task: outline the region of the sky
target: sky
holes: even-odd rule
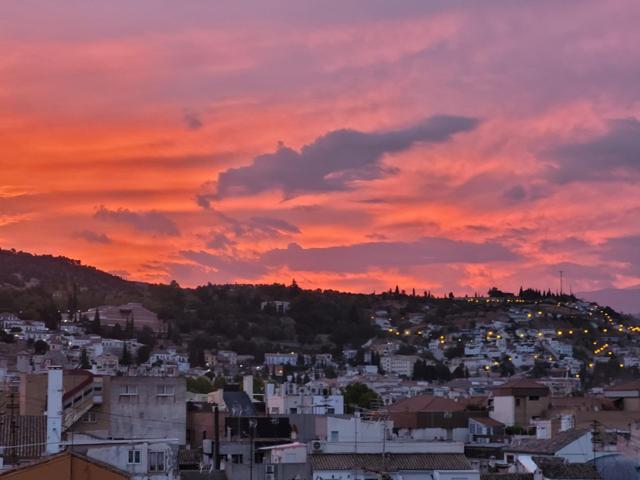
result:
[[[0,247],[68,256],[129,279],[180,284],[289,282],[294,278],[301,287],[370,292],[395,288],[440,293],[472,294],[496,286],[509,291],[524,287],[559,289],[559,271],[563,270],[565,291],[623,290],[640,284],[640,5],[636,0],[588,1],[320,0],[173,1],[13,0],[3,3],[0,34]]]

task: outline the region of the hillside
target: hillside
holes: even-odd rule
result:
[[[640,285],[625,289],[618,289],[612,288],[586,292],[578,293],[579,297],[602,304],[607,304],[619,311],[631,314],[640,318]]]
[[[510,318],[509,309],[527,308],[538,313],[530,323],[532,327],[571,330],[581,328],[594,319],[562,304],[571,305],[576,298],[527,289],[514,296],[492,288],[491,299],[455,298],[436,298],[428,294],[408,294],[399,290],[367,295],[346,293],[329,290],[303,290],[293,282],[289,285],[206,285],[195,288],[182,288],[175,282],[165,285],[130,282],[67,258],[0,250],[0,311],[14,312],[24,319],[38,319],[55,326],[60,320],[60,312],[83,311],[99,305],[138,302],[157,313],[169,325],[168,342],[187,346],[192,364],[204,364],[204,351],[212,349],[231,349],[240,354],[250,354],[259,359],[268,351],[326,352],[340,353],[346,348],[358,348],[371,338],[396,339],[403,344],[402,353],[413,353],[443,335],[463,331],[474,332],[482,326],[497,321],[505,322],[512,331],[516,328]],[[392,328],[379,329],[372,322],[375,311],[383,310],[391,321]],[[589,352],[591,338],[586,336],[574,345],[580,351]],[[288,303],[285,313],[262,303],[276,300]],[[102,331],[103,336],[121,338],[122,331]],[[614,311],[607,311],[616,319],[623,320]],[[428,335],[421,335],[422,330],[429,331]]]
[[[37,318],[43,309],[50,309],[54,306],[63,310],[70,308],[78,309],[96,304],[127,299],[141,299],[144,288],[142,284],[131,282],[89,266],[82,265],[80,261],[67,258],[48,255],[34,255],[24,252],[0,249],[0,311],[22,311],[25,317]]]

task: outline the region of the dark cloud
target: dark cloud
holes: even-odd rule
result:
[[[569,236],[561,239],[543,240],[539,243],[540,250],[546,252],[570,252],[575,253],[580,252],[581,255],[594,251],[594,246],[582,239],[574,236]]]
[[[609,239],[601,245],[601,258],[605,260],[619,262],[627,264],[628,268],[632,274],[640,276],[640,235],[627,236],[612,238]]]
[[[352,181],[377,179],[390,172],[381,165],[380,161],[385,154],[403,151],[420,142],[434,143],[447,141],[456,133],[472,130],[478,123],[478,119],[455,116],[433,116],[414,126],[394,131],[369,133],[345,129],[330,132],[298,151],[282,145],[273,153],[264,154],[255,158],[250,166],[229,169],[219,174],[213,192],[200,195],[197,200],[200,205],[206,206],[209,200],[239,195],[250,195],[276,189],[282,191],[286,198],[290,198],[304,193],[338,191],[348,189]]]
[[[635,315],[640,317],[640,285],[625,289],[609,288],[586,292],[581,292],[577,293],[578,297],[599,303],[601,305],[607,305],[619,311]]]
[[[588,141],[561,145],[546,153],[558,163],[548,171],[548,177],[551,181],[561,184],[582,180],[588,180],[637,179],[640,175],[640,121],[634,118],[609,120],[608,125],[608,131],[603,135]]]
[[[236,246],[239,240],[254,242],[265,240],[286,240],[293,234],[297,234],[301,233],[300,229],[295,225],[287,221],[277,218],[266,216],[262,216],[252,217],[247,220],[240,220],[224,214],[211,208],[210,212],[215,216],[217,226],[211,230],[205,240],[206,247],[216,250],[225,250]]]
[[[236,256],[213,254],[203,251],[186,250],[179,252],[183,257],[205,267],[212,268],[217,272],[221,272],[229,275],[229,278],[251,278],[263,275],[267,272],[267,268],[259,263],[255,261],[241,259]]]
[[[254,225],[265,228],[265,229],[274,230],[282,232],[295,233],[301,233],[298,227],[284,220],[275,218],[265,217],[252,217],[251,220]]]
[[[180,234],[179,230],[175,222],[164,214],[154,210],[143,212],[136,212],[122,208],[115,210],[111,210],[101,205],[94,214],[94,218],[103,221],[122,223],[127,224],[141,231],[157,234],[172,236],[176,236]]]
[[[503,192],[503,197],[508,200],[512,202],[521,202],[527,198],[527,192],[522,185],[515,185],[508,189]]]
[[[200,116],[196,111],[189,109],[185,109],[183,113],[183,119],[187,128],[190,130],[197,130],[203,127],[203,123]]]
[[[285,249],[275,249],[264,253],[259,261],[269,266],[287,266],[294,270],[308,270],[346,272],[363,272],[373,268],[391,269],[447,263],[475,263],[517,260],[517,255],[500,244],[494,243],[476,243],[452,240],[444,238],[426,237],[413,242],[376,242],[321,248],[304,248],[296,244],[291,244]]]
[[[107,244],[111,244],[112,242],[110,238],[106,234],[102,233],[98,233],[90,230],[83,230],[75,233],[75,237],[81,238],[90,243]]]
[[[216,250],[220,250],[225,249],[236,244],[236,242],[228,237],[223,233],[219,232],[214,232],[211,236],[206,243],[207,248]]]

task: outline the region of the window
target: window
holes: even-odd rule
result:
[[[207,439],[207,432],[208,431],[204,430],[202,432],[202,437],[203,439]]]
[[[128,464],[140,464],[141,460],[141,454],[140,450],[129,450],[128,453]]]
[[[539,396],[529,396],[529,400],[532,401],[537,401],[539,400]]]
[[[231,456],[231,460],[233,464],[242,464],[243,462],[243,455],[241,454],[232,454]]]
[[[335,412],[335,408],[330,407],[327,409],[327,413],[330,414],[334,414]]]
[[[158,385],[157,388],[157,396],[174,396],[175,394],[175,390],[174,386],[170,385]]]
[[[152,451],[148,453],[149,463],[149,472],[165,472],[165,451]]]
[[[82,418],[82,423],[95,423],[96,421],[96,412],[92,410],[86,413]]]
[[[297,408],[290,408],[290,414],[296,414],[297,412]]]
[[[520,406],[520,399],[518,398],[515,399],[515,404],[516,406]]]
[[[330,438],[331,442],[338,442],[339,436],[339,431],[331,431],[330,434]]]
[[[138,395],[137,385],[122,385],[121,388],[120,392],[120,396],[134,396]]]

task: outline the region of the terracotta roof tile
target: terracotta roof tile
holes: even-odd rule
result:
[[[0,418],[0,444],[5,446],[5,458],[15,453],[20,458],[24,458],[28,459],[40,457],[45,448],[47,423],[46,416],[37,416],[17,415],[13,416],[5,415]],[[14,451],[6,446],[15,446],[20,445]]]
[[[474,470],[463,454],[385,454],[383,462],[383,455],[379,454],[317,454],[309,456],[313,470],[353,470],[358,469],[372,471],[430,470]]]

